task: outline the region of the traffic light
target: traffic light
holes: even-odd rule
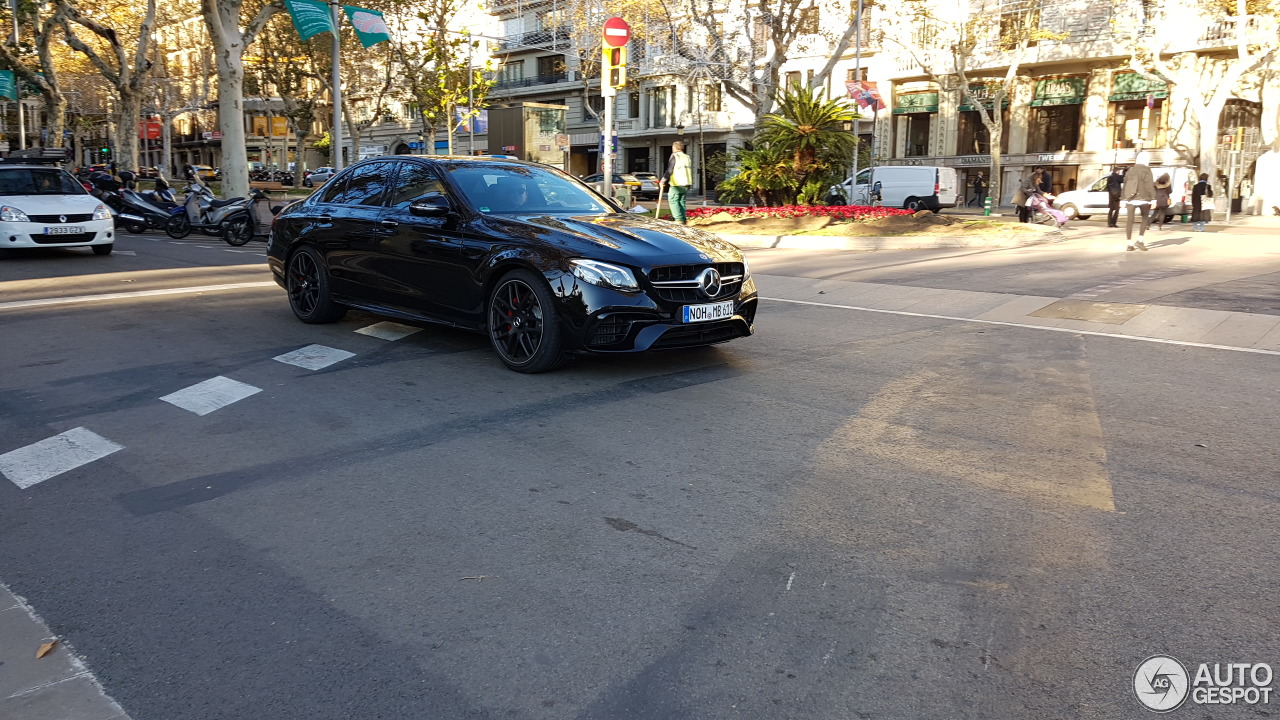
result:
[[[627,47],[610,47],[606,45],[603,49],[603,64],[604,70],[602,75],[607,85],[616,89],[625,88],[627,81],[626,75],[627,53]]]

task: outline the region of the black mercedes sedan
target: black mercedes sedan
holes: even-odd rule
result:
[[[486,333],[499,357],[512,370],[531,373],[555,369],[571,354],[632,352],[706,345],[752,335],[758,295],[746,260],[737,247],[698,229],[630,214],[569,175],[546,165],[477,157],[395,156],[364,160],[344,170],[309,198],[288,205],[275,219],[268,246],[269,265],[277,282],[285,288],[294,314],[305,323],[335,322],[351,307],[403,319],[435,322]]]

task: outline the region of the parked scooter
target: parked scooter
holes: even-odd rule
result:
[[[242,246],[255,239],[269,236],[276,215],[283,209],[284,205],[272,205],[269,196],[259,188],[250,190],[250,202],[247,208],[232,215],[225,222],[224,241],[233,246]]]
[[[186,199],[181,211],[170,219],[164,230],[171,237],[177,239],[187,236],[193,230],[198,230],[212,236],[226,237],[226,221],[234,214],[247,208],[249,204],[249,198],[233,198],[219,201],[210,189],[188,168],[187,178],[188,184],[184,190]]]
[[[155,182],[155,190],[143,191],[138,194],[154,206],[172,211],[172,209],[180,205],[171,187],[162,175],[157,175]]]
[[[99,172],[90,176],[90,183],[94,189],[90,191],[91,195],[101,200],[112,211],[114,224],[117,230],[122,228],[126,231],[132,233],[144,233],[150,223],[144,214],[131,206],[124,196],[124,185],[106,172]],[[168,221],[167,215],[164,222]]]
[[[130,232],[140,233],[148,229],[165,229],[177,211],[176,204],[164,207],[154,204],[133,189],[135,185],[135,175],[128,171],[122,171],[118,174],[124,184],[119,193],[122,205],[120,211],[142,219],[142,224],[134,220],[125,228]]]

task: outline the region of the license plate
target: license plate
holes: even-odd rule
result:
[[[713,321],[732,317],[734,313],[734,304],[731,300],[727,302],[683,306],[683,323],[692,323]]]
[[[84,232],[83,226],[59,225],[61,226],[53,226],[45,227],[45,234],[51,235],[74,234],[80,234]]]

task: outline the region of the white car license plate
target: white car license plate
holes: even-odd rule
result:
[[[45,234],[51,235],[74,234],[80,234],[84,232],[83,226],[60,225],[61,226],[49,226],[45,227]]]
[[[683,323],[691,323],[704,322],[730,318],[734,313],[734,301],[726,302],[683,306]]]

